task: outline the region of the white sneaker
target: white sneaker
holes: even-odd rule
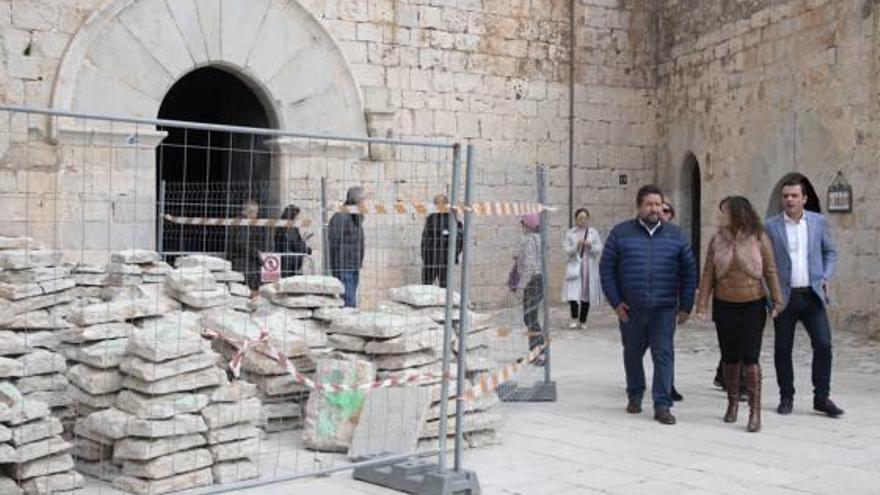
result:
[[[582,330],[585,329],[585,323],[578,322],[577,328],[578,330]]]
[[[569,329],[575,329],[579,327],[579,325],[577,321],[571,321],[569,325]]]

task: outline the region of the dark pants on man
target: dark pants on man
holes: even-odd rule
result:
[[[655,410],[667,410],[673,406],[671,395],[674,365],[674,337],[677,312],[675,308],[648,308],[644,309],[630,309],[628,322],[620,322],[627,387],[626,392],[630,401],[641,401],[646,387],[645,373],[643,363],[644,354],[650,348],[654,368],[653,372],[652,395]]]
[[[445,264],[424,264],[422,271],[422,281],[423,285],[433,285],[434,281],[439,278],[439,285],[442,289],[447,287],[447,270],[448,266]]]
[[[802,322],[810,338],[813,350],[812,369],[812,380],[815,398],[821,400],[829,398],[832,361],[832,343],[830,327],[825,307],[817,294],[811,289],[793,289],[787,308],[774,320],[775,338],[774,361],[781,398],[793,398],[795,392],[792,353],[796,325],[798,321]]]

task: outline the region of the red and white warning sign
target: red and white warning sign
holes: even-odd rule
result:
[[[261,253],[262,266],[261,267],[261,283],[277,282],[281,277],[281,256],[276,253]]]

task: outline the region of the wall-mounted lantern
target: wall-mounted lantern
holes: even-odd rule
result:
[[[852,188],[842,175],[842,172],[838,172],[828,189],[827,196],[827,211],[830,213],[848,213],[852,211],[852,206],[853,202],[852,195]]]

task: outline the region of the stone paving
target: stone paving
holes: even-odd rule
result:
[[[731,426],[721,421],[726,399],[711,383],[718,356],[714,331],[708,324],[686,324],[677,333],[677,386],[686,398],[673,409],[679,420],[676,426],[663,426],[653,421],[649,408],[639,416],[624,413],[623,371],[618,333],[611,312],[591,315],[588,331],[556,331],[553,371],[560,395],[557,403],[507,403],[501,408],[507,420],[502,431],[504,445],[466,452],[465,466],[477,472],[485,495],[594,494],[744,494],[880,494],[880,345],[843,332],[836,332],[832,396],[847,414],[834,420],[812,412],[809,373],[809,342],[804,331],[797,335],[795,357],[797,394],[794,415],[783,417],[774,413],[778,394],[772,362],[772,326],[766,331],[762,361],[765,366],[763,432],[752,434],[744,432],[746,405],[742,403],[740,422]],[[395,492],[352,480],[347,472],[332,476],[241,491],[254,494],[297,493],[346,495],[353,494],[390,494]],[[562,310],[554,311],[555,328],[564,326]]]

